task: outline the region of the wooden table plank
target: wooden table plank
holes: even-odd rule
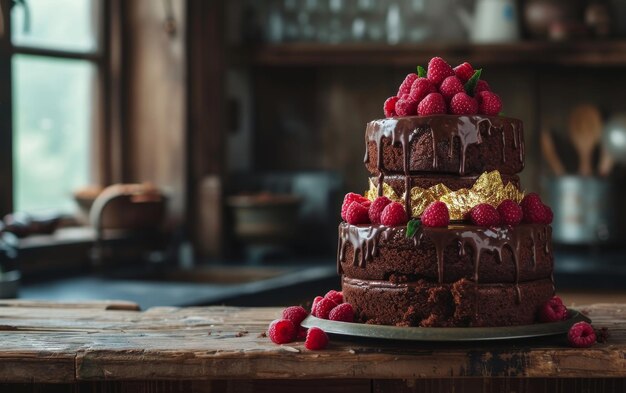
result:
[[[262,335],[270,321],[281,314],[278,308],[201,307],[189,308],[158,307],[143,312],[112,310],[106,308],[56,304],[52,307],[42,303],[10,305],[0,308],[0,382],[54,382],[136,380],[277,379],[299,378],[310,379],[402,379],[484,377],[585,377],[589,378],[626,377],[626,305],[602,304],[581,307],[594,321],[596,327],[607,326],[612,334],[609,342],[586,349],[570,348],[563,337],[476,343],[400,343],[384,341],[348,340],[334,337],[328,349],[314,352],[306,350],[302,342],[278,346]]]

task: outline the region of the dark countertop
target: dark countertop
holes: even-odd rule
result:
[[[201,282],[201,279],[182,281],[152,279],[129,274],[125,278],[123,274],[105,276],[87,275],[26,284],[21,287],[19,293],[19,299],[33,299],[57,301],[82,301],[108,299],[119,299],[135,302],[143,309],[158,306],[190,306],[219,304],[256,306],[290,304],[307,300],[312,294],[338,287],[339,283],[335,265],[318,263],[302,265],[282,265],[278,267],[249,267],[253,269],[281,269],[283,273],[274,277],[265,278],[250,282],[230,283]],[[194,269],[189,275],[193,276]]]
[[[590,248],[566,248],[557,246],[555,253],[555,280],[559,289],[581,289],[626,290],[626,250],[601,246]]]

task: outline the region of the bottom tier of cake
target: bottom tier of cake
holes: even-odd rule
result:
[[[554,286],[550,278],[525,282],[505,284],[477,284],[467,279],[462,279],[452,283],[435,283],[424,280],[402,283],[395,283],[388,281],[377,281],[348,278],[344,276],[342,280],[342,288],[345,300],[353,305],[356,311],[355,319],[359,322],[386,325],[433,327],[506,326],[531,324],[535,322],[538,310],[554,293]]]

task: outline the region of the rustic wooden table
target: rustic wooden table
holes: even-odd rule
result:
[[[160,307],[140,312],[134,304],[123,302],[100,302],[67,304],[3,300],[0,304],[0,392],[74,392],[78,391],[121,392],[388,392],[626,392],[626,304],[600,304],[578,307],[592,318],[596,327],[608,327],[612,335],[608,342],[588,349],[571,349],[563,337],[513,341],[458,344],[426,343],[400,343],[332,338],[329,349],[314,352],[306,350],[301,342],[281,346],[273,344],[262,334],[270,321],[280,315],[279,308],[240,308],[222,307],[180,308]]]

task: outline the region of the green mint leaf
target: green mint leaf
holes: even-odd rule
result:
[[[418,77],[422,78],[426,78],[427,77],[427,73],[426,69],[425,69],[421,66],[417,66],[417,71]]]
[[[406,237],[408,238],[412,238],[415,234],[419,228],[421,224],[421,221],[417,219],[411,219],[407,224]]]
[[[474,72],[474,73],[472,77],[468,80],[464,86],[466,92],[469,96],[473,97],[474,95],[474,91],[477,83],[480,78],[482,70],[483,69],[479,69]]]
[[[502,111],[498,113],[498,116],[506,116],[506,114]]]

